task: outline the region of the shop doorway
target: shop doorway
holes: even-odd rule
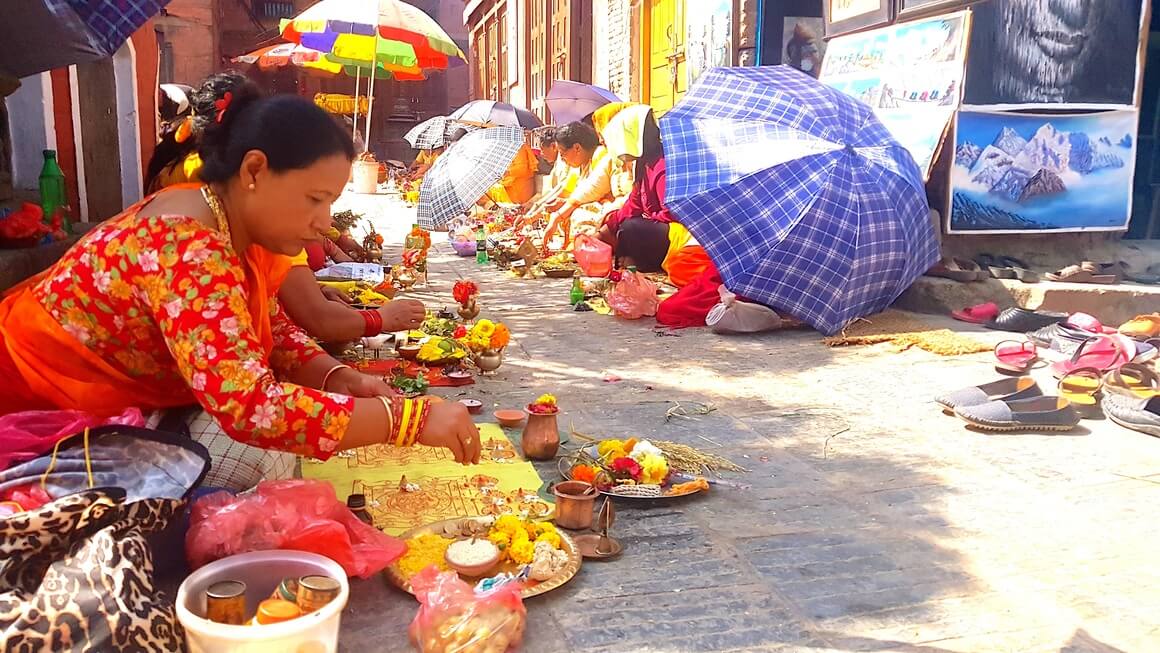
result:
[[[685,0],[647,0],[645,18],[647,42],[643,50],[647,55],[645,96],[658,115],[673,107],[686,92],[687,78],[685,59],[686,26],[685,17]]]

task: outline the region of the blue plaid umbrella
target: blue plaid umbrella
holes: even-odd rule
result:
[[[666,204],[692,232],[718,267],[726,286],[736,294],[790,313],[828,335],[838,332],[852,320],[884,309],[938,259],[939,251],[920,172],[911,155],[893,139],[868,106],[791,67],[716,68],[704,74],[678,105],[660,120],[667,169]]]
[[[524,144],[523,130],[517,127],[496,127],[483,129],[467,134],[444,152],[426,173],[422,182],[417,210],[417,219],[422,228],[433,229],[443,226],[454,217],[465,212],[502,178]]]
[[[18,78],[64,66],[91,61],[113,55],[136,30],[168,4],[169,0],[10,0],[0,3],[0,43],[4,44],[0,56],[0,71]]]

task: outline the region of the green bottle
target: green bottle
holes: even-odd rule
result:
[[[575,306],[577,304],[585,300],[585,296],[584,289],[579,274],[574,276],[574,280],[570,292],[569,300],[571,305]]]
[[[489,261],[487,250],[487,244],[485,230],[481,227],[477,239],[477,249],[476,260],[477,264],[487,264]]]
[[[63,210],[66,205],[66,193],[64,175],[57,161],[57,154],[55,150],[43,150],[44,162],[39,178],[39,188],[45,224],[51,225],[54,217],[59,211],[61,220],[61,229],[66,233],[70,233],[71,229],[66,215]]]

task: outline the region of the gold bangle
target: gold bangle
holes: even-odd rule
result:
[[[320,386],[320,390],[325,391],[330,378],[333,374],[341,369],[351,369],[350,366],[343,364],[339,364],[329,369],[326,373],[325,373]]]
[[[384,440],[384,444],[390,441],[391,434],[393,433],[394,419],[393,409],[388,398],[380,396],[378,398],[385,408],[387,416],[387,428],[386,430],[387,436]]]

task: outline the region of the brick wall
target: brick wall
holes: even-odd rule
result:
[[[157,30],[163,34],[164,41],[169,45],[169,51],[165,56],[170,57],[172,78],[163,65],[161,72],[161,82],[173,82],[194,85],[218,69],[219,55],[215,28],[217,21],[215,9],[215,0],[171,0],[164,15],[156,19]]]
[[[629,99],[631,95],[632,48],[633,36],[630,25],[631,7],[631,0],[605,0],[607,4],[607,18],[604,25],[606,43],[595,43],[595,47],[603,47],[606,53],[605,58],[607,68],[606,79],[608,88],[624,99]]]

